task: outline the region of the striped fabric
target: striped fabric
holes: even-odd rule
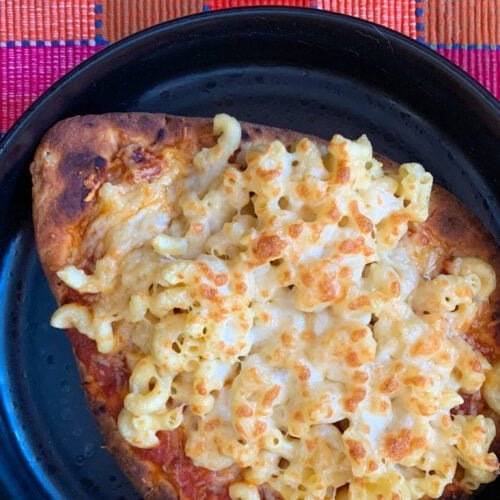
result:
[[[73,67],[102,48],[132,33],[163,21],[203,11],[245,6],[281,5],[330,10],[355,16],[389,27],[428,45],[463,68],[487,88],[496,98],[500,97],[499,67],[500,47],[500,0],[0,0],[0,132],[5,132],[37,96]]]

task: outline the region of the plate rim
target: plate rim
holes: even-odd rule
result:
[[[427,63],[431,63],[434,67],[439,69],[455,82],[475,101],[488,108],[496,115],[500,117],[500,102],[478,82],[459,67],[429,47],[394,30],[352,16],[320,10],[294,7],[243,7],[198,13],[164,22],[132,34],[100,50],[87,59],[76,66],[61,78],[57,80],[32,103],[16,121],[0,141],[0,184],[4,175],[14,168],[20,168],[13,165],[6,165],[1,163],[3,156],[9,149],[11,145],[30,123],[36,113],[45,107],[50,100],[69,84],[95,66],[101,64],[114,54],[130,49],[137,43],[164,32],[174,31],[179,28],[200,22],[208,21],[212,23],[221,22],[228,18],[262,15],[288,16],[292,19],[299,19],[304,17],[326,19],[345,26],[353,26],[365,30],[369,30],[377,37],[384,36],[406,47],[412,52],[418,55]],[[0,492],[2,486],[0,480]]]

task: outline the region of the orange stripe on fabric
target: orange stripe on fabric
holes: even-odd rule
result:
[[[500,17],[500,0],[427,0],[425,8],[426,12],[426,40],[432,44],[459,44],[464,46],[471,45],[499,45]]]
[[[323,9],[355,16],[383,25],[403,33],[414,38],[416,37],[416,13],[415,15],[416,2],[411,0],[318,0],[317,5],[319,8]]]
[[[416,16],[415,11],[416,3],[412,0],[317,0],[316,2],[308,0],[209,0],[205,4],[212,9],[218,9],[243,6],[270,5],[282,5],[306,7],[316,6],[321,9],[347,14],[363,18],[389,27],[412,37],[416,37]]]
[[[94,9],[95,0],[0,0],[0,42],[10,41],[19,42],[25,40],[34,42],[39,40],[46,41],[58,40],[59,41],[72,40],[93,39],[95,35]]]
[[[103,6],[103,23],[102,34],[105,39],[114,42],[132,33],[170,19],[203,11],[203,0],[102,0],[98,3]]]

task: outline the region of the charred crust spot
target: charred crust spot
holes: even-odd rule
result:
[[[246,130],[242,130],[241,136],[242,140],[246,141],[250,139],[250,135]]]
[[[156,141],[159,142],[163,141],[166,137],[167,136],[167,132],[165,128],[161,128],[158,132],[156,137]]]
[[[262,129],[260,127],[256,127],[254,131],[256,135],[262,135]]]
[[[107,162],[106,161],[103,157],[99,156],[96,156],[94,160],[94,165],[100,170],[105,168]]]
[[[82,126],[88,128],[93,128],[98,126],[98,124],[95,116],[82,116],[81,119]]]
[[[83,211],[86,205],[84,201],[91,189],[85,186],[84,181],[90,174],[96,172],[96,154],[89,149],[75,153],[71,152],[63,156],[60,163],[60,174],[63,179],[65,186],[55,205],[55,216],[58,220],[62,219],[73,219]]]
[[[98,412],[101,414],[105,414],[106,412],[106,406],[103,404],[98,407]]]
[[[88,149],[80,152],[69,152],[62,157],[60,164],[60,172],[67,181],[71,181],[74,177],[76,172],[80,176],[89,171],[89,167],[93,165],[96,160],[95,153]]]
[[[123,175],[123,180],[129,183],[135,183],[141,181],[145,181],[150,183],[162,173],[162,164],[161,160],[143,148],[134,148],[134,146],[129,147],[126,147],[118,153],[118,157],[122,160],[123,164],[127,169]]]
[[[139,163],[144,161],[145,159],[144,154],[139,150],[134,150],[131,155],[131,159],[136,163]]]

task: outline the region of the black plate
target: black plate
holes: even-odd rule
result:
[[[335,130],[352,137],[367,132],[377,151],[399,161],[412,160],[422,162],[435,176],[436,180],[460,197],[483,221],[499,240],[500,233],[498,176],[499,108],[493,97],[459,69],[435,53],[395,32],[349,17],[311,10],[276,8],[258,8],[216,12],[179,19],[141,32],[97,54],[66,76],[37,101],[6,136],[0,146],[0,390],[0,480],[5,498],[135,498],[133,490],[102,445],[102,440],[84,401],[70,347],[63,332],[48,327],[49,317],[55,306],[35,253],[31,217],[29,162],[44,132],[59,119],[72,115],[113,111],[147,111],[206,116],[225,111],[241,119],[327,136]]]

